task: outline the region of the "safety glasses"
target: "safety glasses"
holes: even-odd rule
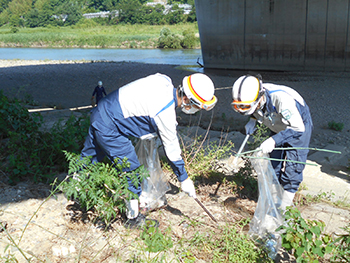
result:
[[[249,110],[254,106],[255,102],[244,104],[241,103],[243,102],[233,101],[231,104],[231,105],[233,109],[234,110],[238,112],[244,112]]]
[[[207,111],[212,110],[215,106],[217,102],[217,100],[216,96],[213,96],[212,100],[208,101],[203,101],[205,102],[199,103],[197,102],[192,99],[189,100],[195,105],[201,108],[201,109],[205,109]]]
[[[200,108],[201,109],[205,109],[207,111],[212,110],[215,106],[217,102],[217,100],[216,96],[213,96],[212,100],[208,101],[204,101],[203,103],[200,103],[191,98],[189,99],[189,103],[186,104],[183,100],[183,106],[190,106],[194,105]]]
[[[260,100],[262,97],[264,93],[264,91],[260,91],[258,94],[256,99],[252,101],[241,101],[233,100],[233,102],[231,104],[232,108],[237,112],[242,113],[249,111],[250,109],[258,104],[259,104]]]

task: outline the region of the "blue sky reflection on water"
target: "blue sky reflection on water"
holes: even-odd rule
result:
[[[34,60],[102,60],[120,62],[120,61],[145,63],[160,64],[183,65],[197,65],[197,60],[202,61],[201,53],[201,49],[181,50],[148,49],[68,49],[33,48],[32,48],[0,48],[0,59],[10,60],[8,59]]]

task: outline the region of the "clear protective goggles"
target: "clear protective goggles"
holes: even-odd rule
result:
[[[203,102],[204,103],[200,103],[191,98],[190,100],[190,104],[188,105],[194,105],[200,108],[201,109],[205,109],[207,111],[212,110],[215,106],[217,102],[217,100],[216,96],[213,96],[212,100]]]
[[[217,99],[215,95],[214,95],[212,99],[209,101],[205,101],[202,103],[200,103],[193,99],[188,97],[189,101],[189,103],[185,103],[183,99],[182,105],[183,107],[186,106],[190,106],[192,107],[193,105],[199,107],[199,109],[205,109],[207,111],[212,110],[215,106],[217,102]]]

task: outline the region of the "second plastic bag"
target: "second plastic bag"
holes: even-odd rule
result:
[[[281,246],[280,233],[276,229],[283,224],[284,218],[281,210],[280,209],[284,189],[280,184],[277,178],[274,170],[269,160],[265,159],[257,159],[260,157],[269,157],[257,151],[253,156],[258,158],[250,160],[258,176],[258,180],[259,196],[257,206],[252,220],[250,223],[250,228],[249,233],[252,238],[267,248],[269,257],[273,259],[276,257],[278,251]]]
[[[142,193],[140,197],[140,201],[142,199],[144,203],[143,205],[146,210],[153,210],[166,204],[165,193],[171,188],[162,170],[160,163],[158,151],[159,144],[158,143],[157,137],[151,137],[153,138],[142,139],[136,144],[135,148],[140,164],[144,166],[149,172],[150,176],[144,179],[141,186],[142,190]]]

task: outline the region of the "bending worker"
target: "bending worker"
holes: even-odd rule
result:
[[[183,78],[182,85],[175,89],[169,76],[157,73],[134,81],[112,92],[99,102],[98,106],[92,110],[90,129],[82,151],[82,157],[92,156],[92,162],[101,162],[105,155],[112,161],[116,158],[122,159],[126,157],[131,167],[123,169],[127,173],[138,168],[140,164],[130,137],[142,138],[153,134],[158,135],[162,142],[167,157],[174,172],[181,184],[181,189],[192,197],[196,197],[195,189],[192,180],[188,177],[183,160],[181,156],[181,151],[177,135],[176,107],[181,107],[182,111],[188,114],[193,114],[201,109],[210,110],[215,106],[217,100],[214,94],[214,84],[208,76],[198,73]],[[139,213],[136,199],[127,203],[127,216],[130,222],[137,224],[145,218]],[[128,189],[139,196],[142,192],[141,185],[135,186],[128,177],[129,185]]]
[[[259,147],[263,153],[269,153],[271,158],[296,161],[301,162],[306,162],[308,149],[274,150],[275,147],[283,148],[290,147],[301,147],[308,148],[309,146],[313,125],[309,109],[303,98],[294,90],[290,87],[268,83],[262,83],[261,76],[245,75],[237,79],[233,85],[232,93],[233,97],[232,107],[235,111],[245,115],[251,115],[249,122],[245,125],[246,134],[252,134],[256,129],[256,123],[262,123],[271,130],[273,135],[263,142]],[[294,195],[303,179],[303,171],[306,164],[284,161],[271,161],[277,177],[284,189],[281,207],[284,211],[287,206],[292,206]]]
[[[96,86],[92,95],[92,99],[94,99],[95,94],[96,96],[96,104],[98,104],[100,100],[105,96],[103,95],[107,96],[107,95],[103,86],[102,81],[98,81],[98,85]]]

